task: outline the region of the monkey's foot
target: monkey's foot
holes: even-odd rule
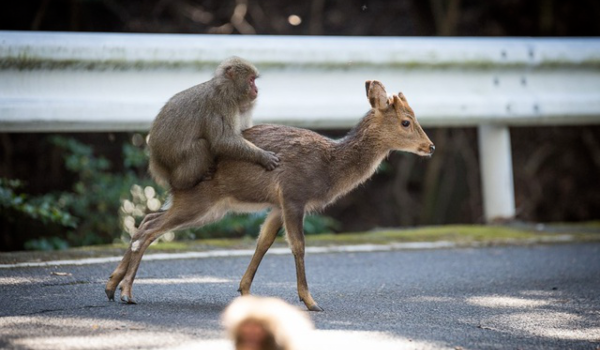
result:
[[[201,179],[201,181],[208,181],[213,179],[216,172],[216,167],[210,167],[204,174]]]

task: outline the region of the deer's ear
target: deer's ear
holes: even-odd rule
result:
[[[392,102],[396,111],[400,111],[403,109],[404,105],[404,104],[399,96],[395,95],[393,96],[393,100]]]
[[[407,102],[407,100],[405,96],[402,92],[399,92],[398,95],[403,102]]]
[[[381,82],[377,81],[366,81],[367,92],[367,96],[372,107],[373,108],[381,109],[385,109],[388,105],[388,101],[387,94],[385,88]]]
[[[403,109],[407,107],[408,105],[407,101],[405,97],[402,92],[399,92],[398,95],[395,95],[393,96],[394,100],[394,104],[397,109]]]

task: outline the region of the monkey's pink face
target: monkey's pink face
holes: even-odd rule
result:
[[[258,93],[258,89],[255,83],[256,77],[257,76],[251,75],[248,80],[249,88],[249,95],[251,100],[253,100],[257,98]]]

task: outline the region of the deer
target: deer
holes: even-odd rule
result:
[[[323,311],[309,291],[305,269],[305,242],[303,223],[305,214],[321,210],[371,177],[384,159],[393,151],[404,151],[426,157],[432,157],[435,147],[418,122],[406,98],[401,92],[389,97],[383,84],[378,81],[367,80],[365,84],[367,97],[371,108],[353,129],[342,139],[333,140],[309,130],[289,126],[262,124],[243,130],[243,137],[260,148],[275,152],[280,159],[280,166],[269,172],[259,165],[239,160],[222,159],[217,162],[213,178],[199,183],[194,188],[171,191],[171,204],[168,209],[148,214],[141,223],[122,259],[108,280],[105,291],[109,301],[114,301],[115,291],[120,284],[120,301],[127,304],[136,304],[132,294],[132,286],[143,255],[150,244],[167,231],[198,227],[217,221],[230,212],[244,213],[271,209],[260,229],[254,254],[240,282],[238,291],[243,295],[249,295],[253,279],[264,256],[275,240],[279,230],[283,225],[287,240],[295,261],[298,296],[309,311]]]

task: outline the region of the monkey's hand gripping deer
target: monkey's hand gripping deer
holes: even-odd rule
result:
[[[187,190],[172,190],[173,204],[167,211],[147,215],[141,224],[122,260],[111,276],[106,286],[106,295],[113,301],[117,285],[121,286],[120,299],[126,303],[135,303],[132,294],[132,285],[142,257],[147,247],[166,231],[205,225],[221,218],[228,212],[247,212],[271,209],[260,231],[255,253],[240,283],[239,290],[242,295],[249,294],[252,281],[263,257],[274,241],[279,229],[284,226],[290,247],[295,258],[298,294],[309,310],[316,311],[322,310],[311,296],[306,279],[304,262],[305,250],[303,223],[305,213],[321,209],[360,184],[372,175],[381,161],[393,150],[405,151],[424,156],[432,156],[435,147],[420,126],[402,93],[388,97],[383,85],[377,81],[366,81],[366,87],[371,109],[353,130],[344,138],[338,141],[331,140],[308,130],[276,125],[259,125],[244,131],[243,136],[258,147],[273,150],[280,156],[281,165],[273,171],[265,172],[259,165],[232,159],[224,159],[217,163],[217,170],[212,181],[204,181]]]

